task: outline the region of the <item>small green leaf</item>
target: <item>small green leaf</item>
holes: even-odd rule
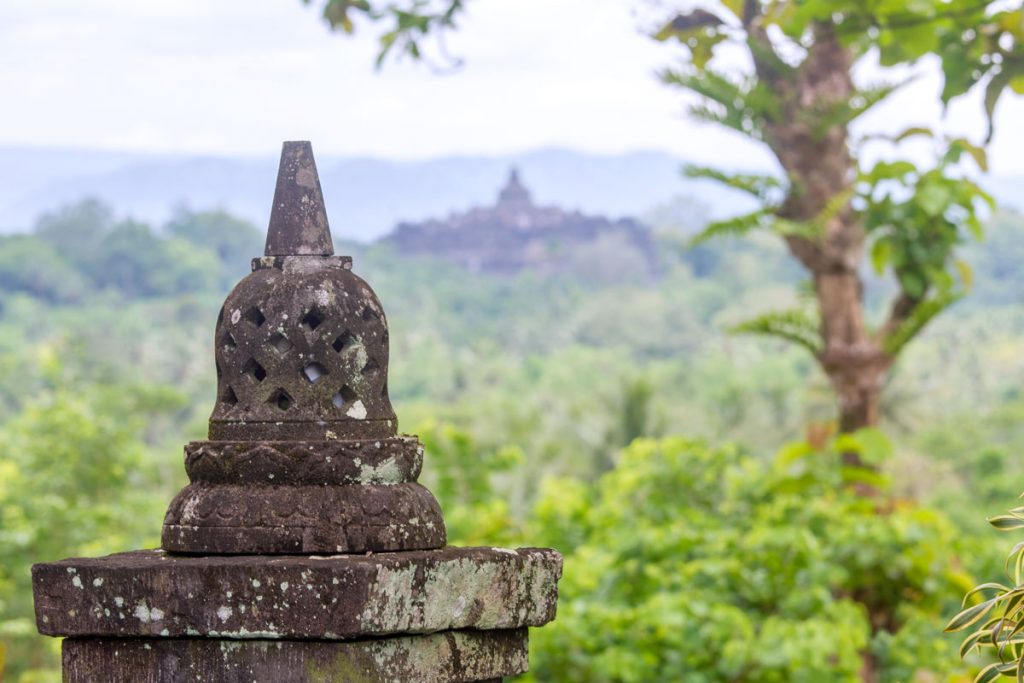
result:
[[[980,146],[975,145],[965,138],[957,138],[949,142],[951,152],[955,150],[968,153],[983,172],[988,172],[988,159],[986,149]]]
[[[1016,661],[1008,664],[998,663],[992,664],[982,669],[974,681],[974,683],[990,683],[1001,676],[1008,676],[1013,675],[1017,665]]]
[[[995,109],[1002,93],[1005,88],[1010,82],[1013,74],[1008,70],[1003,70],[993,76],[986,87],[984,100],[988,126],[985,141],[986,143],[990,142],[994,134],[994,119]]]
[[[918,203],[928,216],[937,216],[944,212],[948,206],[952,198],[952,193],[949,187],[942,184],[931,183],[924,186],[924,188],[918,191],[916,197]]]
[[[872,244],[870,256],[875,272],[880,275],[884,273],[886,268],[891,261],[892,251],[892,245],[890,241],[883,239],[879,239]]]
[[[955,616],[951,620],[943,630],[947,632],[953,632],[962,630],[976,623],[986,615],[996,604],[998,598],[993,598],[961,611]]]
[[[1005,531],[1024,528],[1024,518],[1013,515],[1001,515],[987,519],[992,526],[998,530]]]
[[[993,582],[989,582],[978,585],[966,594],[962,602],[963,606],[975,595],[986,590],[996,590],[999,595],[1010,591],[1010,588],[1001,584]]]
[[[969,288],[972,286],[974,278],[973,271],[969,263],[962,259],[955,259],[954,265],[958,272],[962,283]]]
[[[930,128],[918,126],[919,127],[909,127],[903,131],[894,138],[894,142],[900,142],[911,137],[920,136],[934,137],[934,133]]]

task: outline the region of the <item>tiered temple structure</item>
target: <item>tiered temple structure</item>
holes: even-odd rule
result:
[[[389,331],[382,306],[368,284],[351,272],[352,259],[335,254],[309,142],[284,144],[264,257],[253,259],[253,271],[229,294],[216,324],[215,347],[218,391],[207,440],[186,445],[185,465],[191,483],[172,501],[163,524],[163,548],[35,565],[33,579],[38,629],[46,635],[63,636],[64,678],[69,683],[101,681],[126,682],[216,681],[444,683],[499,680],[527,669],[527,628],[553,620],[562,557],[551,549],[447,548],[444,521],[435,497],[417,482],[425,452],[416,437],[400,435],[387,390]],[[529,199],[510,187],[508,205]]]
[[[557,207],[535,205],[529,191],[521,183],[517,169],[512,169],[505,187],[499,193],[497,203],[491,207],[479,207],[441,219],[433,219],[418,223],[400,223],[392,234],[382,240],[405,254],[440,256],[473,271],[512,273],[528,268],[550,272],[564,269],[569,262],[569,256],[578,249],[601,238],[616,238],[623,244],[638,251],[652,272],[655,268],[655,247],[648,230],[632,219],[610,220],[604,217],[584,215],[578,211],[569,212]]]

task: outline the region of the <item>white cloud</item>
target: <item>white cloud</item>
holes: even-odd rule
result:
[[[461,153],[503,153],[553,145],[607,153],[641,148],[667,150],[701,162],[721,161],[731,165],[764,165],[768,157],[738,137],[684,120],[681,96],[657,82],[652,72],[671,61],[672,51],[639,35],[629,0],[474,0],[462,30],[448,39],[449,51],[466,58],[466,66],[454,76],[433,76],[421,65],[395,64],[376,74],[371,66],[376,49],[372,27],[350,40],[327,31],[315,9],[294,0],[33,0],[0,5],[0,92],[6,93],[0,144],[123,148],[137,150],[273,155],[282,139],[311,138],[322,152],[410,159]],[[1024,113],[1020,100],[1002,105],[993,159],[997,170],[1024,170],[1024,133],[1012,124]],[[934,80],[924,81],[878,117],[894,125],[938,118]],[[980,106],[975,100],[953,108],[947,121],[960,130],[980,131]]]

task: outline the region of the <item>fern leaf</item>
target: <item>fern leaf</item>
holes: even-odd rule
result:
[[[821,350],[820,331],[818,321],[804,310],[795,309],[784,311],[770,312],[734,326],[728,330],[733,334],[751,334],[781,338],[798,345],[817,355]]]
[[[691,246],[696,246],[714,238],[729,236],[743,236],[757,229],[769,227],[773,218],[772,210],[766,208],[742,215],[709,223],[703,230],[692,238],[690,242]]]
[[[806,111],[805,115],[813,126],[814,133],[818,137],[822,137],[832,128],[838,126],[846,126],[884,100],[890,95],[908,83],[912,79],[906,79],[901,82],[877,85],[862,89],[855,93],[850,99],[822,106],[813,106]]]
[[[765,174],[728,173],[714,168],[694,165],[686,165],[683,171],[684,175],[689,178],[714,180],[736,190],[744,192],[766,202],[776,203],[780,201],[785,190],[784,184],[778,177]]]

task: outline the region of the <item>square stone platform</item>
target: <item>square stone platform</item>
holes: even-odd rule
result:
[[[562,558],[557,552],[545,549],[447,548],[441,550],[361,555],[307,556],[185,556],[156,551],[137,551],[100,558],[70,559],[32,567],[37,623],[42,634],[64,637],[64,681],[138,681],[160,683],[175,681],[390,682],[454,683],[495,680],[527,671],[527,628],[554,620]]]

